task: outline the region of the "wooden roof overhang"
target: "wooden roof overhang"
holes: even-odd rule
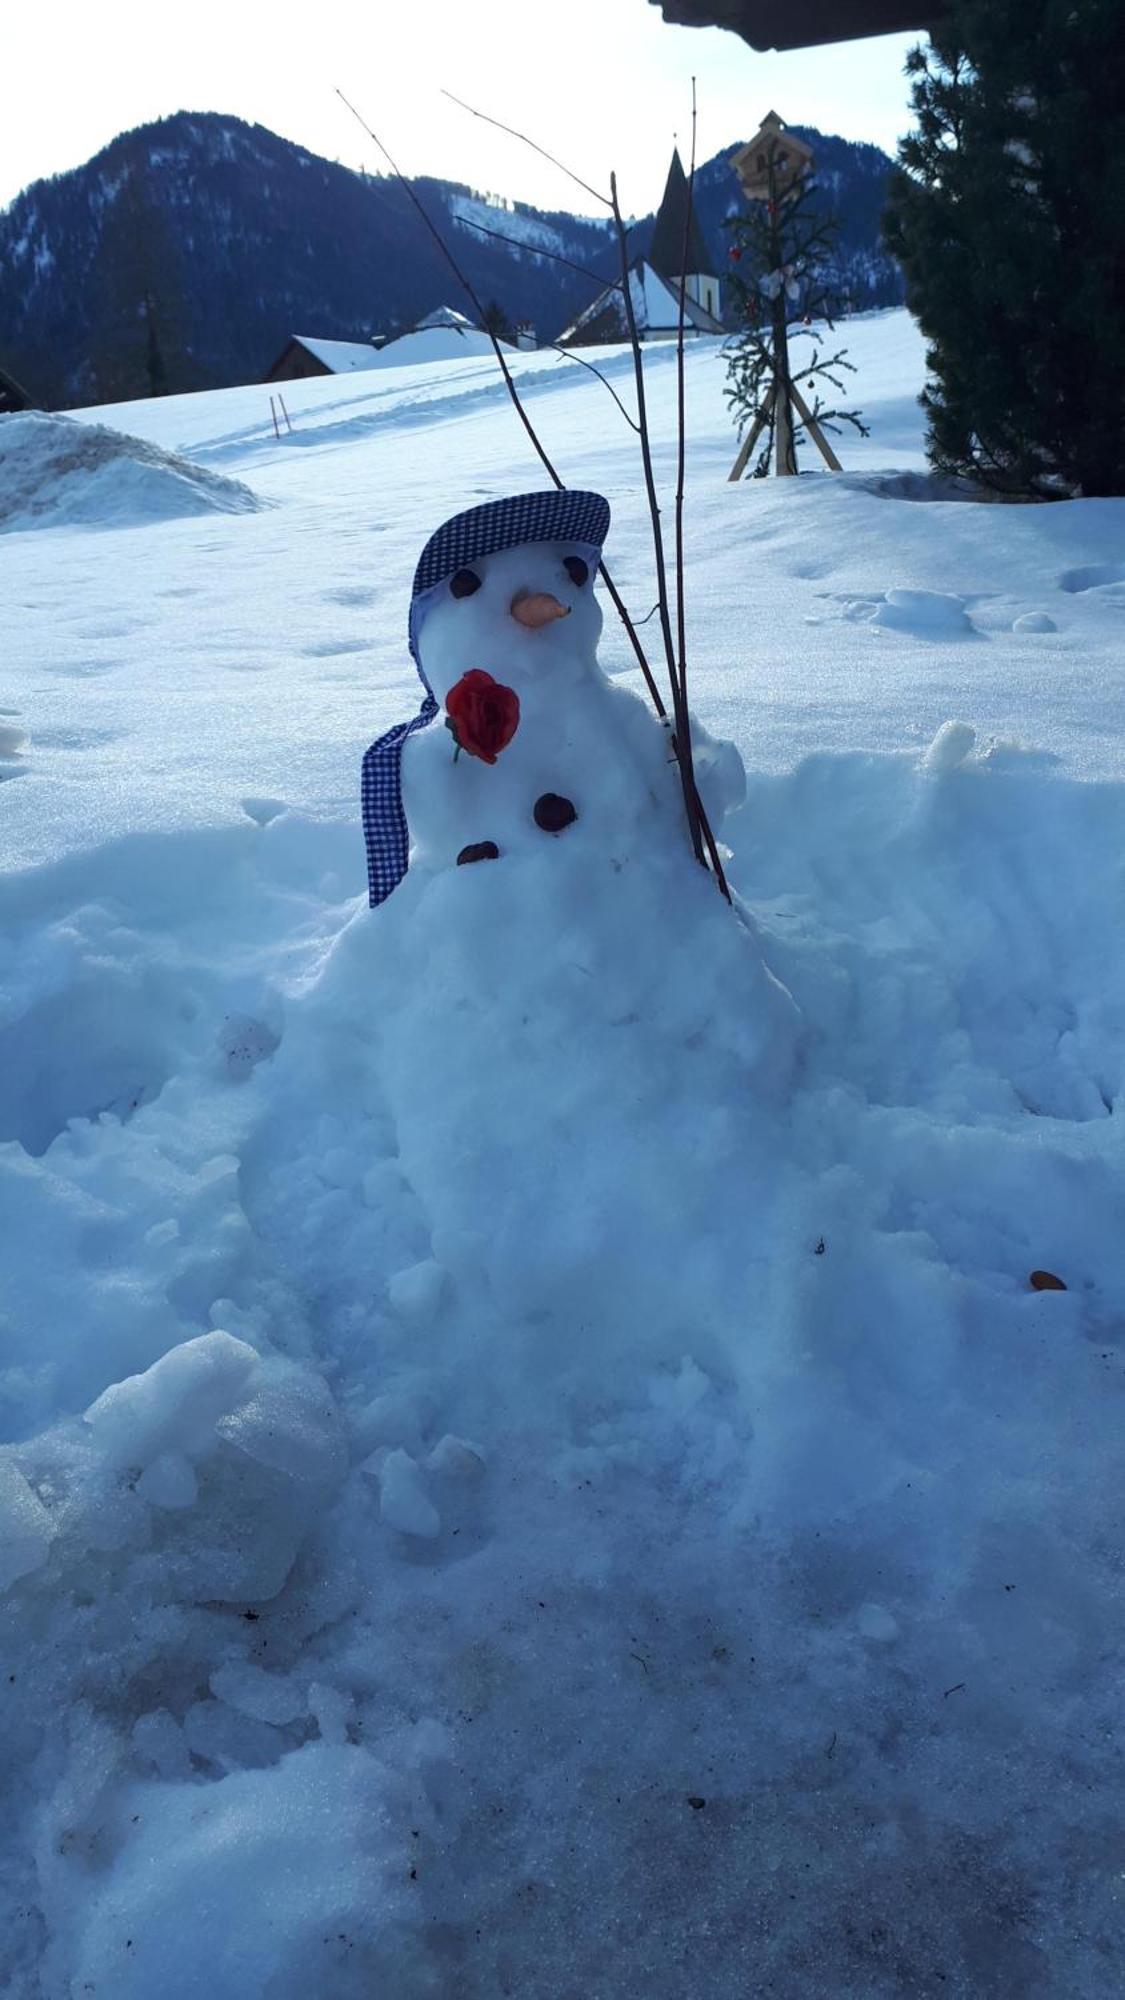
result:
[[[700,27],[717,26],[731,30],[760,52],[773,50],[786,51],[910,30],[924,32],[941,21],[946,11],[944,0],[649,0],[660,7],[667,23]]]

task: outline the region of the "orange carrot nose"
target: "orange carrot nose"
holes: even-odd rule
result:
[[[511,615],[520,623],[529,629],[538,629],[547,625],[551,622],[569,615],[571,607],[564,605],[552,594],[521,591],[513,599],[510,607]]]

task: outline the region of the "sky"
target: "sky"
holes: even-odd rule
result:
[[[257,122],[341,164],[376,171],[382,164],[372,143],[334,93],[342,88],[408,174],[430,173],[536,205],[594,212],[596,205],[547,162],[448,103],[443,88],[527,132],[599,188],[616,167],[624,209],[642,213],[659,201],[673,137],[689,147],[691,76],[698,78],[698,156],[701,161],[751,134],[769,108],[785,119],[892,148],[910,122],[903,62],[914,36],[897,36],[814,51],[761,56],[728,32],[670,27],[647,0],[566,0],[565,8],[524,0],[413,0],[337,0],[325,11],[280,0],[268,8],[238,0],[196,0],[190,10],[162,14],[147,0],[55,0],[50,17],[50,61],[31,63],[10,79],[0,129],[0,208],[34,179],[76,167],[128,128],[182,109],[224,112]]]

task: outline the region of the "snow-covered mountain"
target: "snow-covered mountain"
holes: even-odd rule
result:
[[[32,185],[0,217],[0,351],[6,364],[40,404],[52,408],[260,380],[293,332],[354,341],[409,326],[457,290],[455,282],[395,180],[354,173],[264,129],[225,115],[183,113],[122,135],[81,168]],[[485,304],[496,300],[511,320],[530,319],[546,339],[556,334],[612,274],[613,256],[606,228],[596,220],[524,207],[494,208],[468,187],[422,178],[413,186],[441,227],[456,237],[457,256]],[[878,210],[889,161],[876,149],[827,138],[819,144],[844,221],[844,283],[859,305],[886,304],[902,297],[897,270],[877,245]],[[699,171],[699,211],[719,268],[726,254],[722,223],[737,191],[725,152]],[[538,253],[546,249],[595,274],[591,281]],[[514,247],[482,234],[473,222],[517,239]],[[638,226],[638,245],[645,243],[652,219]]]

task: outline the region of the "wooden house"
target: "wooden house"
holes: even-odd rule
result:
[[[382,342],[349,342],[302,336],[292,336],[264,378],[268,382],[299,380],[317,376],[346,374],[377,366]]]

